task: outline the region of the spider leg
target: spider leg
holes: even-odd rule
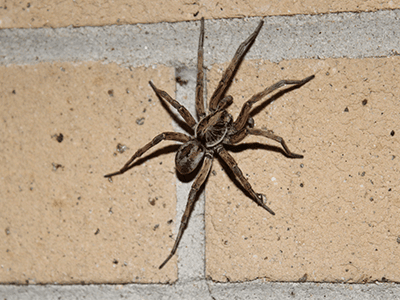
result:
[[[276,141],[280,143],[283,148],[288,156],[292,158],[303,158],[303,155],[297,154],[294,153],[290,151],[285,142],[283,138],[274,134],[273,131],[269,130],[265,130],[254,128],[249,128],[246,130],[249,135],[265,136],[263,137],[265,137]]]
[[[233,102],[233,97],[230,95],[229,95],[225,97],[221,100],[220,101],[216,110],[220,110],[224,109],[228,106]]]
[[[282,80],[278,82],[267,88],[261,92],[256,94],[249,99],[243,106],[239,115],[233,125],[236,131],[242,130],[246,124],[249,118],[249,114],[253,104],[254,104],[260,100],[268,94],[283,86],[288,85],[296,85],[300,86],[306,83],[314,78],[316,76],[312,75],[302,80]]]
[[[197,177],[192,185],[191,189],[189,193],[188,200],[184,213],[181,219],[180,227],[173,247],[169,255],[165,261],[159,266],[159,269],[163,268],[168,261],[172,258],[176,251],[183,234],[183,233],[187,226],[189,218],[194,207],[195,199],[196,195],[198,191],[205,181],[208,175],[212,165],[213,159],[213,151],[208,149],[205,154],[205,158],[201,169]]]
[[[263,20],[259,24],[253,33],[240,45],[235,54],[231,62],[223,74],[221,79],[219,83],[210,100],[209,110],[212,112],[216,110],[221,97],[225,91],[229,83],[232,79],[235,71],[238,66],[246,53],[256,38],[263,25]]]
[[[216,150],[218,154],[233,172],[236,178],[251,196],[256,203],[260,206],[267,210],[267,211],[273,215],[275,215],[275,213],[266,205],[265,204],[263,200],[263,195],[257,193],[252,189],[251,185],[248,181],[243,175],[242,171],[241,171],[233,157],[221,146],[219,146]]]
[[[188,125],[193,128],[196,125],[196,121],[187,109],[177,101],[171,97],[168,93],[155,87],[155,86],[150,80],[149,83],[152,88],[158,97],[165,100],[171,104],[179,113],[183,118]]]
[[[244,128],[238,131],[233,131],[233,133],[226,135],[223,141],[223,144],[234,145],[242,141],[248,134],[246,130],[248,128]]]
[[[152,141],[148,143],[137,151],[129,160],[119,171],[105,175],[103,176],[107,178],[124,173],[133,167],[133,161],[151,148],[159,143],[164,140],[170,140],[177,141],[185,143],[191,139],[191,137],[185,134],[176,132],[164,132],[154,137]]]
[[[204,101],[204,65],[203,60],[204,62],[204,18],[201,18],[200,33],[198,51],[197,73],[196,94],[195,99],[196,111],[198,115],[198,116],[201,120],[206,114],[205,112]]]
[[[269,130],[265,130],[254,128],[245,128],[228,137],[224,142],[231,145],[236,144],[242,140],[247,136],[250,135],[263,136],[270,139],[274,140],[280,143],[284,150],[287,156],[293,158],[303,158],[303,155],[297,154],[294,153],[290,151],[283,138],[274,134],[273,131]]]

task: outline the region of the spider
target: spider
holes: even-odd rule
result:
[[[255,192],[250,184],[241,171],[233,157],[226,150],[223,145],[236,145],[249,135],[262,136],[276,141],[280,143],[289,158],[303,158],[303,156],[290,151],[283,139],[273,133],[273,131],[254,128],[254,122],[250,115],[250,111],[253,105],[268,94],[285,85],[294,85],[299,87],[313,79],[314,75],[308,77],[302,80],[282,80],[251,97],[243,106],[239,115],[235,121],[226,109],[233,101],[233,96],[224,96],[226,90],[233,78],[238,67],[244,56],[255,40],[263,25],[263,21],[260,22],[254,32],[240,45],[228,67],[224,72],[220,81],[209,102],[207,113],[204,103],[204,73],[203,69],[204,19],[202,17],[200,27],[200,34],[198,50],[197,75],[195,103],[198,121],[194,118],[186,108],[164,91],[159,89],[150,81],[150,85],[158,97],[165,100],[177,110],[184,120],[192,129],[194,133],[192,136],[183,133],[173,132],[164,132],[158,135],[151,141],[137,151],[119,171],[103,176],[109,178],[124,173],[135,166],[133,162],[144,153],[154,146],[164,140],[169,140],[183,143],[176,152],[175,163],[177,171],[182,174],[188,174],[194,171],[201,164],[201,168],[191,187],[185,209],[174,245],[169,255],[159,268],[163,268],[175,253],[187,225],[196,200],[196,195],[208,176],[212,165],[214,155],[218,155],[225,163],[233,173],[235,177],[256,203],[273,215],[276,214],[265,204],[267,196]]]

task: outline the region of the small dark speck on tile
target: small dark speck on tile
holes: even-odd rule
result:
[[[152,198],[154,199],[150,199],[148,200],[151,205],[154,206],[156,203],[157,198]]]
[[[60,134],[56,136],[57,141],[60,143],[62,142],[64,137],[62,133],[60,133]]]
[[[60,164],[56,163],[52,163],[53,169],[52,167],[52,171],[56,172],[57,170],[61,168],[63,170],[64,170],[64,166],[63,166]]]
[[[393,129],[390,133],[391,136],[394,136],[395,135],[395,131]]]
[[[300,277],[298,281],[301,282],[306,282],[307,280],[308,275],[306,272],[301,278]]]
[[[121,153],[121,154],[125,152],[128,148],[127,146],[120,143],[118,143],[117,146],[116,151],[117,149],[117,152]]]
[[[141,119],[137,119],[136,122],[138,125],[143,125],[144,123],[145,118],[139,118]]]
[[[364,106],[368,103],[367,99],[364,99],[362,102],[363,107]]]
[[[344,112],[349,112],[349,110],[347,106],[344,110]]]
[[[50,137],[54,139],[56,140],[60,143],[63,141],[64,137],[62,133],[58,134],[55,134]]]
[[[175,79],[176,81],[180,86],[187,85],[188,81],[189,80],[185,80],[183,79],[179,76],[178,75]]]

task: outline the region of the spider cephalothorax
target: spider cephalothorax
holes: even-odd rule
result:
[[[265,196],[254,191],[248,181],[242,173],[233,157],[225,150],[224,145],[235,145],[249,135],[256,135],[275,140],[281,144],[287,156],[293,158],[302,158],[303,156],[291,152],[282,138],[276,135],[271,131],[254,128],[254,122],[250,115],[250,111],[253,105],[267,95],[277,89],[286,85],[293,85],[300,86],[313,79],[314,75],[308,77],[302,80],[283,80],[276,83],[250,98],[243,106],[239,115],[235,121],[225,108],[234,101],[231,96],[224,97],[225,92],[234,76],[235,71],[246,53],[256,38],[263,24],[262,20],[254,32],[240,45],[211,98],[208,107],[208,114],[204,102],[204,83],[203,60],[204,26],[204,19],[201,19],[201,26],[198,53],[196,97],[196,110],[199,121],[197,122],[188,110],[164,91],[159,89],[150,81],[150,85],[158,97],[170,103],[179,113],[194,132],[193,136],[176,132],[164,132],[158,135],[150,142],[138,150],[120,170],[104,176],[111,177],[123,173],[132,168],[134,160],[163,140],[171,140],[183,143],[176,153],[175,162],[177,171],[182,174],[190,174],[201,164],[200,171],[191,187],[186,208],[181,220],[179,231],[172,250],[167,258],[159,267],[161,269],[175,253],[180,240],[187,225],[190,214],[193,209],[197,192],[205,181],[211,168],[215,153],[222,159],[233,173],[235,177],[256,203],[272,214],[276,214],[265,204]]]

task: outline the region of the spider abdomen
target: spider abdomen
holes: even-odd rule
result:
[[[180,146],[176,154],[175,161],[176,167],[179,173],[184,174],[188,174],[195,170],[196,168],[202,160],[204,156],[205,152],[205,148],[198,140],[194,139]]]

